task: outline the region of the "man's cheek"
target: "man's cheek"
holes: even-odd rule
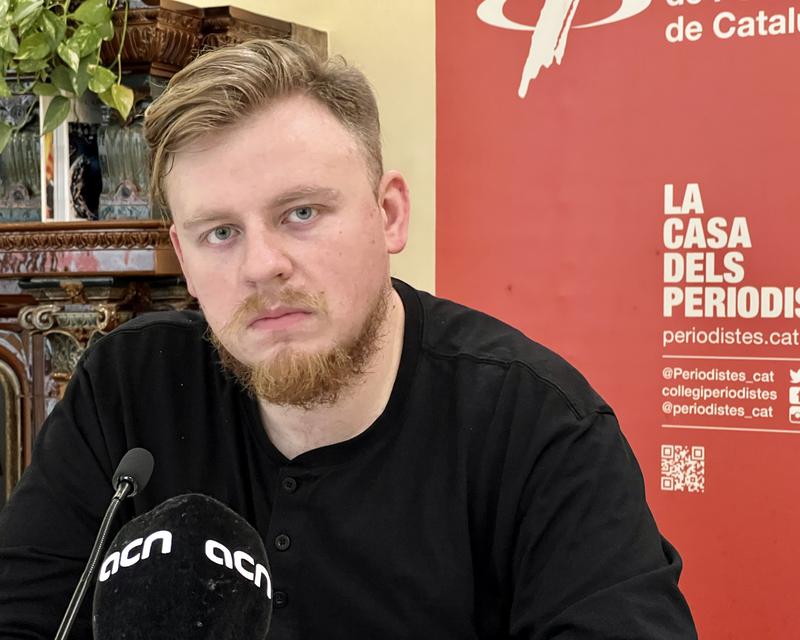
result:
[[[192,297],[198,298],[196,287],[194,286],[194,282],[192,278],[184,272],[184,277],[186,281],[187,290]]]

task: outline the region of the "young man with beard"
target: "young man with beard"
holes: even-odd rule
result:
[[[86,352],[68,390],[43,430],[31,465],[0,521],[0,623],[3,637],[46,637],[53,632],[82,566],[108,499],[110,475],[126,450],[139,445],[152,451],[157,466],[147,489],[133,500],[138,514],[179,493],[200,492],[216,497],[247,518],[261,534],[271,556],[275,605],[269,638],[437,638],[694,638],[691,615],[677,587],[681,559],[659,534],[645,502],[641,474],[611,410],[568,363],[495,319],[415,290],[389,276],[389,256],[404,249],[410,202],[404,177],[382,167],[377,107],[365,77],[339,60],[320,61],[299,44],[254,41],[205,55],[175,76],[166,91],[148,110],[145,129],[152,153],[152,191],[173,217],[170,233],[189,287],[203,311],[147,315],[122,326]]]

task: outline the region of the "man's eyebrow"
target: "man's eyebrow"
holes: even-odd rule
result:
[[[339,190],[332,188],[313,186],[300,186],[282,193],[274,198],[268,205],[272,208],[279,207],[296,202],[310,199],[315,200],[322,200],[327,202],[338,201],[341,195]]]
[[[213,223],[229,219],[229,216],[222,212],[210,212],[206,213],[202,213],[182,223],[182,228],[188,230],[211,223]]]

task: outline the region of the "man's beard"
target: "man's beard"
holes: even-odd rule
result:
[[[316,406],[336,404],[342,392],[356,383],[364,374],[372,358],[379,349],[388,310],[389,288],[385,286],[378,294],[358,333],[353,337],[321,352],[305,352],[286,347],[269,359],[250,365],[245,364],[232,355],[224,346],[221,339],[209,328],[208,337],[219,353],[221,362],[250,393],[272,404],[310,409]],[[247,316],[274,305],[297,306],[325,315],[327,311],[323,298],[294,290],[285,290],[274,300],[254,295],[247,298],[220,332],[223,338],[245,330],[243,319]]]

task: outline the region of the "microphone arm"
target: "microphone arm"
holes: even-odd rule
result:
[[[128,451],[120,462],[114,475],[115,493],[106,511],[102,521],[88,560],[56,634],[55,640],[65,640],[68,636],[95,571],[98,560],[105,546],[108,533],[111,523],[123,500],[127,497],[136,495],[149,481],[153,466],[153,457],[146,449],[136,448]]]

